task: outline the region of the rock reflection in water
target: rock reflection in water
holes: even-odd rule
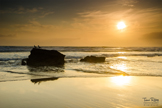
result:
[[[35,85],[37,83],[40,84],[42,82],[50,81],[57,80],[59,78],[57,77],[52,77],[48,78],[43,78],[35,79],[31,79],[31,83],[32,81]]]

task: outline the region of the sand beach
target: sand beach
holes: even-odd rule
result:
[[[0,107],[3,108],[60,108],[148,108],[162,108],[162,84],[161,86],[162,79],[161,77],[141,76],[110,76],[108,77],[81,77],[73,78],[75,77],[64,78],[60,78],[53,80],[45,80],[41,82],[37,82],[35,83],[30,80],[11,81],[5,82],[0,82]],[[159,100],[159,101],[153,104],[151,100],[146,104],[143,98],[146,97],[148,100],[152,97]]]

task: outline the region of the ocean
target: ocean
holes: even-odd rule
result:
[[[60,78],[91,77],[104,77],[120,75],[137,76],[143,76],[162,77],[162,47],[69,47],[47,46],[42,46],[43,49],[56,50],[57,50],[63,54],[66,55],[65,60],[65,65],[62,67],[48,66],[36,67],[32,67],[21,65],[21,60],[28,57],[30,54],[31,49],[32,51],[33,46],[0,46],[0,82],[13,81],[33,79],[44,78],[55,77]],[[80,62],[80,59],[91,55],[105,57],[106,57],[106,61],[102,63],[92,63]]]

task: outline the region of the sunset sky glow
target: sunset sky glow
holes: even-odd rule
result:
[[[134,46],[162,46],[162,0],[0,0],[0,45],[11,46],[31,46],[35,45],[46,46],[127,46],[125,47]],[[124,22],[127,27],[120,31],[117,27],[118,22]]]

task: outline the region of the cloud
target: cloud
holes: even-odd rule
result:
[[[0,34],[0,38],[12,37],[16,37],[16,34]]]
[[[42,18],[43,18],[54,13],[55,12],[51,11],[45,9],[41,7],[26,8],[22,6],[18,6],[20,7],[14,8],[0,9],[0,12],[1,16],[7,17],[8,18],[6,19],[11,18],[7,16],[12,15],[13,16],[20,15],[24,16],[25,14],[25,16],[28,15],[27,18],[31,17]],[[29,15],[30,13],[30,17]],[[21,20],[23,20],[22,18]]]
[[[29,24],[31,24],[35,26],[40,26],[42,25],[38,22],[34,20],[30,21],[29,20]]]
[[[39,22],[35,20],[30,20],[28,23],[24,24],[16,24],[11,26],[16,29],[14,30],[19,33],[29,33],[33,34],[31,33],[41,34],[46,33],[44,34],[48,33],[46,34],[51,33],[58,31],[63,30],[64,29],[60,26],[51,25],[47,24],[42,24]]]
[[[146,34],[144,35],[146,39],[153,40],[161,40],[162,42],[162,32],[151,32],[153,33]]]
[[[147,34],[143,35],[143,39],[148,42],[150,43],[154,43],[156,45],[162,46],[162,32],[154,32]]]
[[[162,0],[136,0],[138,1],[135,5],[138,9],[142,9],[153,8],[161,8],[162,10]]]
[[[129,21],[126,19],[129,19],[130,13],[134,11],[132,9],[128,9],[126,10],[121,10],[109,12],[101,11],[91,11],[81,12],[77,14],[81,17],[76,18],[75,21],[75,22],[79,23],[83,25],[84,23],[87,27],[87,25],[91,26],[90,28],[92,28],[92,26],[98,28],[100,27],[102,28],[97,30],[103,30],[105,27],[105,30],[111,29],[115,27],[113,26],[117,25],[115,24],[121,20],[124,20]]]
[[[39,12],[38,11],[38,9],[36,8],[32,8],[34,9],[27,9],[26,12],[33,13]]]
[[[0,10],[0,13],[3,14],[9,13],[22,14],[31,13],[35,13],[39,11],[40,10],[42,9],[40,8],[25,8],[21,6],[20,7],[14,8],[9,8],[4,10]]]
[[[117,3],[120,4],[125,7],[135,7],[133,6],[139,2],[136,0],[117,0]]]
[[[79,27],[80,25],[83,29],[84,27],[86,28],[88,27],[94,30],[107,31],[111,31],[109,30],[115,29],[117,22],[121,21],[121,20],[125,22],[127,26],[127,33],[130,32],[132,32],[132,34],[136,34],[138,33],[141,35],[148,33],[148,31],[151,32],[158,31],[160,30],[162,26],[161,23],[161,19],[162,15],[160,10],[162,9],[158,8],[154,8],[144,9],[141,10],[129,8],[130,9],[111,11],[112,12],[100,11],[87,11],[78,13],[79,17],[75,19],[75,25]]]
[[[42,15],[40,17],[42,18],[46,16],[54,13],[55,12],[44,12],[46,11],[42,12]]]

